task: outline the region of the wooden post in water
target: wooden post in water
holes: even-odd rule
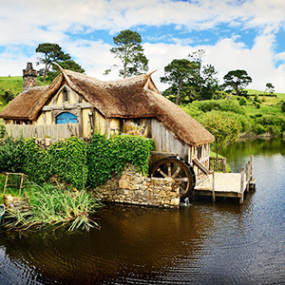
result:
[[[241,186],[240,190],[241,194],[240,200],[240,204],[243,204],[244,198],[244,190],[243,192],[244,186],[244,173],[245,175],[244,170],[245,172],[244,168],[242,168],[241,173]]]
[[[250,159],[250,182],[252,180],[253,176],[253,157],[251,154]]]
[[[213,170],[212,177],[212,201],[215,202],[216,201],[215,192],[215,177],[214,172]]]
[[[244,186],[246,186],[246,190],[248,193],[249,189],[249,179],[250,181],[249,176],[250,166],[250,162],[248,161],[246,165],[246,177],[245,175],[246,179],[245,181],[246,185]]]

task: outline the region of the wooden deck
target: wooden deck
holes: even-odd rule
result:
[[[253,178],[252,173],[252,156],[250,160],[246,165],[246,169],[242,168],[241,173],[222,173],[216,172],[208,175],[208,179],[196,186],[194,190],[196,196],[212,196],[213,201],[215,201],[217,197],[226,197],[239,198],[241,205],[244,201],[244,194],[249,191],[249,189],[255,188],[256,179]]]

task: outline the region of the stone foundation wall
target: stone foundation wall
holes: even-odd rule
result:
[[[179,192],[179,187],[173,183],[172,179],[158,178],[151,178],[145,177],[138,173],[134,166],[129,166],[122,172],[121,176],[115,176],[104,184],[95,189],[96,197],[103,202],[108,202],[129,204],[160,207],[165,208],[178,208],[180,203]]]

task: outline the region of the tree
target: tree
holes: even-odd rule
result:
[[[129,30],[123,30],[115,37],[112,38],[116,47],[111,48],[111,53],[115,54],[115,58],[117,58],[122,62],[122,67],[119,71],[119,75],[124,77],[129,77],[133,75],[137,75],[142,73],[142,71],[148,71],[148,60],[144,54],[144,50],[141,44],[142,40],[140,35],[138,32]],[[110,68],[104,72],[107,74],[112,70]]]
[[[187,55],[196,63],[197,63],[198,68],[197,70],[196,79],[200,96],[202,97],[202,86],[203,82],[202,73],[202,59],[205,55],[205,50],[201,49],[196,50],[198,51],[192,52],[194,53]]]
[[[266,83],[266,87],[265,92],[269,92],[269,93],[273,94],[275,90],[274,91],[274,87],[272,83]]]
[[[201,90],[200,94],[202,98],[207,99],[208,99],[212,98],[214,93],[218,90],[220,89],[219,86],[217,77],[215,77],[217,73],[217,72],[214,67],[215,66],[209,65],[205,66],[204,65],[201,77],[203,85],[200,86],[203,87],[199,90]]]
[[[177,89],[176,104],[180,104],[180,95],[182,88],[186,86],[188,82],[190,77],[194,75],[193,74],[197,73],[197,69],[199,68],[197,63],[189,61],[190,60],[184,59],[174,59],[171,63],[164,67],[165,75],[164,77],[160,77],[160,81],[164,83],[168,83],[172,85],[172,89],[173,88]]]
[[[215,138],[215,140],[212,144],[213,151],[216,152],[216,160],[218,160],[218,156],[221,148],[225,146],[227,143],[231,143],[237,141],[240,132],[241,126],[237,120],[226,113],[222,113],[215,111],[211,111],[213,112],[208,112],[203,114],[199,119],[200,123],[209,131],[212,133]]]
[[[80,73],[84,73],[85,71],[80,65],[73,60],[69,59],[70,60],[66,60],[60,63],[60,66],[64,69],[66,69]],[[52,70],[47,73],[48,78],[51,80],[53,80],[60,72],[58,66],[54,65],[52,65]]]
[[[38,57],[38,60],[37,65],[42,64],[44,64],[43,77],[43,82],[46,82],[46,76],[51,67],[53,62],[59,63],[71,59],[70,55],[63,52],[61,48],[58,44],[50,43],[42,43],[41,45],[40,43],[36,49],[37,54],[38,53],[43,53],[43,57]]]
[[[252,78],[249,76],[245,70],[232,70],[234,71],[230,71],[223,77],[224,81],[223,87],[227,88],[225,87],[229,87],[235,90],[236,94],[236,95],[240,95],[240,89],[244,89],[248,84],[252,82]]]

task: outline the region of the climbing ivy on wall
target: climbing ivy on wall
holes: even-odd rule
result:
[[[0,172],[6,171],[15,172],[22,172],[28,175],[30,180],[40,184],[49,181],[50,177],[56,177],[59,182],[65,182],[79,189],[84,188],[86,179],[88,186],[95,187],[103,183],[115,173],[120,174],[128,162],[135,165],[140,172],[144,174],[148,174],[148,159],[150,154],[150,150],[154,149],[154,142],[141,136],[125,135],[112,137],[108,139],[104,136],[100,135],[94,135],[91,140],[90,144],[87,146],[85,142],[75,137],[71,137],[53,144],[46,150],[39,147],[36,143],[35,139],[19,139],[13,140],[9,137],[2,141],[0,145]]]
[[[93,136],[87,150],[87,157],[88,175],[87,182],[91,187],[95,187],[105,182],[107,179],[112,177],[112,173],[120,174],[123,170],[127,163],[129,163],[136,166],[139,171],[144,174],[148,174],[148,161],[150,153],[150,150],[154,149],[154,142],[142,136],[125,135],[115,136],[108,139],[104,136],[98,134]]]
[[[63,180],[68,183],[70,183],[75,187],[79,189],[83,188],[85,178],[84,177],[87,173],[87,168],[85,167],[86,147],[86,143],[76,137],[70,137],[70,138],[57,142],[51,145],[47,150],[49,159],[49,165],[50,169],[49,174],[53,176],[58,175],[59,180]]]

